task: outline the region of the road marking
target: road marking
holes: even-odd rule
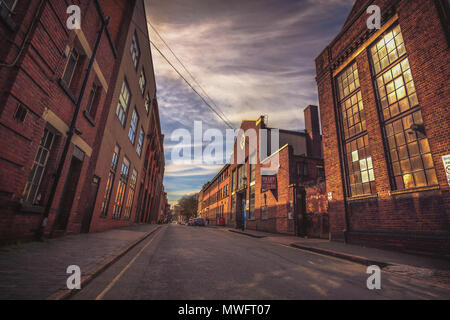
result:
[[[127,265],[108,285],[96,298],[95,300],[102,300],[105,295],[110,291],[115,284],[122,276],[131,266],[137,259],[142,253],[152,242],[156,237],[156,232],[155,234],[152,238],[135,256]],[[157,232],[158,234],[159,232],[160,228]]]

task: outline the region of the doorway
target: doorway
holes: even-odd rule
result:
[[[74,153],[71,162],[69,170],[63,190],[63,194],[61,200],[55,225],[55,229],[59,231],[65,231],[67,227],[76,192],[81,171],[83,162],[79,154]],[[84,152],[82,157],[84,159]]]
[[[237,201],[236,220],[236,228],[239,229],[244,229],[245,225],[245,217],[244,212],[246,205],[246,193],[244,190],[243,192],[237,193]]]

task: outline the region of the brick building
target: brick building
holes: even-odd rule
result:
[[[153,196],[155,203],[159,198],[157,189],[161,187],[165,164],[161,155],[163,137],[160,131],[151,55],[146,47],[140,48],[145,54],[139,67],[145,66],[147,81],[145,87],[151,99],[148,121],[144,111],[144,98],[132,102],[128,109],[143,112],[141,121],[133,121],[133,111],[124,114],[124,128],[111,134],[111,114],[117,110],[117,88],[122,80],[124,65],[131,54],[130,43],[130,29],[135,30],[133,19],[140,21],[141,28],[147,31],[143,1],[108,0],[76,1],[81,10],[81,29],[69,30],[65,24],[68,18],[66,2],[49,0],[16,1],[0,1],[0,126],[1,135],[0,162],[0,240],[28,238],[34,235],[42,221],[46,222],[45,234],[54,236],[84,232],[91,230],[100,230],[121,225],[114,222],[99,222],[101,201],[111,166],[114,148],[107,150],[114,138],[119,139],[130,158],[129,179],[122,175],[123,189],[122,217],[134,214],[137,201],[130,191],[143,179],[144,161],[135,159],[138,147],[142,141],[142,154],[146,156],[148,169],[153,175],[146,180],[150,186],[156,180]],[[56,193],[51,192],[51,188],[58,175],[58,167],[77,107],[80,106],[72,137],[56,189]],[[124,141],[131,132],[137,136],[132,153]],[[121,171],[126,163],[121,152],[116,164]],[[148,35],[139,35],[144,46],[148,46]],[[49,219],[43,219],[46,205],[50,207]],[[136,123],[136,133],[129,129],[131,122]],[[89,62],[98,47],[91,69]],[[144,138],[141,139],[140,128],[144,128]],[[85,87],[83,98],[78,99]],[[53,201],[49,201],[53,193]]]
[[[243,222],[247,229],[278,233],[300,235],[306,235],[308,231],[320,229],[318,234],[308,234],[311,236],[328,237],[327,222],[322,222],[327,220],[326,212],[309,212],[309,218],[306,209],[306,188],[320,183],[324,178],[323,161],[321,157],[321,140],[318,110],[317,106],[309,106],[304,111],[306,131],[292,131],[279,129],[279,150],[273,150],[269,138],[267,147],[266,158],[261,159],[261,154],[265,153],[261,142],[259,133],[262,128],[268,131],[267,136],[271,138],[271,131],[275,129],[268,127],[263,116],[256,120],[247,120],[242,122],[241,129],[245,131],[253,128],[257,133],[257,140],[256,149],[251,150],[250,137],[238,136],[235,143],[233,154],[234,160],[231,166],[231,209],[228,216],[227,224],[241,229]],[[239,164],[237,160],[239,147],[245,155],[245,164]],[[278,167],[270,174],[261,172],[273,163]],[[321,226],[307,226],[314,221],[319,222]],[[312,215],[320,214],[322,219],[312,219]],[[315,190],[324,193],[324,188]],[[275,157],[279,158],[278,163],[274,162]]]
[[[81,10],[81,29],[70,30],[65,26],[68,16],[65,2],[53,0],[45,1],[34,0],[30,1],[0,1],[0,129],[1,133],[0,163],[0,236],[2,240],[31,237],[35,232],[43,219],[44,208],[49,201],[50,191],[77,105],[80,99],[81,109],[54,198],[50,205],[51,209],[46,227],[47,234],[75,233],[80,231],[84,209],[82,188],[85,183],[88,169],[96,144],[98,129],[92,122],[101,122],[116,60],[116,49],[108,26],[103,32],[88,79],[84,96],[79,99],[97,39],[107,21],[99,1],[76,1]],[[118,12],[116,18],[121,20],[124,13]],[[89,94],[95,90],[95,96]]]
[[[160,199],[164,193],[161,187],[164,164],[162,153],[162,139],[156,95],[156,87],[144,0],[122,1],[113,1],[103,0],[106,14],[112,17],[112,21],[120,22],[115,16],[126,11],[127,20],[115,25],[113,37],[118,49],[119,61],[116,65],[115,74],[107,104],[111,106],[108,110],[104,127],[98,137],[100,143],[97,152],[96,163],[92,162],[93,179],[86,185],[87,197],[93,197],[87,204],[85,217],[91,231],[99,231],[115,227],[125,226],[137,222],[147,223],[158,222]]]
[[[448,113],[450,102],[449,8],[448,1],[419,0],[415,1],[397,0],[380,0],[374,1],[358,0],[339,34],[316,59],[318,88],[322,123],[325,169],[327,174],[326,187],[330,199],[329,208],[331,236],[333,240],[395,248],[418,252],[450,252],[450,192],[442,157],[450,153],[450,117]],[[369,30],[366,23],[369,16],[366,12],[369,5],[379,5],[382,15],[382,25],[380,30]]]
[[[200,211],[202,219],[208,218],[211,224],[223,224],[241,229],[243,222],[248,229],[279,233],[305,235],[328,238],[328,221],[325,195],[324,176],[318,108],[314,106],[309,106],[304,110],[306,130],[302,132],[278,129],[280,138],[280,150],[268,150],[269,157],[260,160],[260,142],[259,133],[261,129],[274,130],[266,125],[263,116],[256,120],[244,120],[240,128],[244,132],[253,128],[257,138],[256,149],[250,150],[250,136],[239,135],[235,141],[231,164],[224,166],[214,179],[206,184],[201,191],[203,199]],[[270,176],[263,176],[261,168],[265,168],[275,155],[279,158],[279,169]],[[238,147],[242,150],[245,160],[241,165],[237,163]],[[272,186],[268,188],[263,179],[272,179]],[[307,199],[311,201],[306,205]]]
[[[225,225],[227,213],[230,211],[230,165],[227,163],[211,181],[204,185],[199,194],[199,199],[198,203],[200,215],[198,216],[202,218],[210,225]]]

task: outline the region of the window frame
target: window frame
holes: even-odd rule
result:
[[[133,170],[130,178],[129,189],[125,206],[124,219],[125,220],[129,220],[131,217],[131,215],[133,207],[135,193],[137,185],[138,177],[138,173],[135,167]]]
[[[139,84],[139,88],[142,94],[142,96],[145,96],[145,92],[147,83],[147,78],[146,76],[144,67],[142,67],[141,72],[139,76],[138,82]]]
[[[80,61],[81,55],[78,49],[75,46],[71,48],[69,55],[67,58],[66,64],[61,78],[65,85],[69,88],[71,87],[75,73],[75,72]],[[73,68],[71,72],[70,79],[67,81],[65,76],[68,69],[69,65],[70,62],[74,52],[75,52],[77,56],[73,65]]]
[[[131,119],[130,126],[128,134],[129,141],[131,142],[133,146],[136,144],[136,139],[139,126],[139,122],[140,118],[136,108],[134,108]]]
[[[126,195],[129,176],[130,176],[130,172],[131,164],[127,157],[123,157],[122,163],[121,170],[116,192],[116,198],[114,202],[114,205],[112,218],[120,221],[124,207],[124,203]],[[126,171],[123,169],[126,168]]]
[[[106,183],[105,192],[102,202],[100,213],[100,217],[105,218],[107,217],[109,207],[113,188],[114,187],[115,179],[117,171],[118,164],[120,157],[121,148],[117,143],[114,148],[111,164],[111,167],[108,174],[108,178]]]
[[[139,40],[137,34],[137,32],[135,31],[132,38],[130,48],[131,58],[135,68],[135,70],[138,70],[141,54],[141,52],[139,44]],[[136,50],[136,51],[134,50],[135,48]],[[137,51],[137,55],[136,53]]]
[[[391,26],[382,34],[367,48],[367,52],[370,66],[372,85],[375,93],[377,109],[382,132],[383,143],[388,170],[390,183],[392,191],[406,191],[421,188],[433,187],[439,184],[436,174],[436,166],[432,158],[432,154],[430,149],[427,134],[422,134],[421,140],[418,132],[414,132],[416,140],[412,141],[408,141],[408,135],[412,128],[405,129],[405,122],[408,117],[412,117],[415,125],[414,115],[420,113],[421,125],[423,126],[422,110],[418,95],[413,73],[410,63],[408,52],[402,29],[398,22]],[[395,38],[400,33],[403,42],[398,46],[395,40],[396,47],[403,45],[405,51],[384,68],[377,73],[374,63],[374,59],[372,53],[372,48],[376,45],[391,32],[393,33]],[[397,104],[399,104],[399,112],[385,119],[384,109],[382,103],[382,98],[379,91],[378,79],[383,78],[383,84],[387,87],[386,83],[393,83],[401,77],[406,92],[408,92],[407,84],[412,83],[414,90],[411,94],[407,93],[404,97],[397,99],[395,103],[390,104],[388,99],[388,108]],[[421,157],[422,164],[422,168],[414,171],[403,172],[401,162],[407,160],[411,167],[413,159]],[[417,186],[416,175],[423,171],[425,177],[426,185]],[[418,154],[411,155],[409,144],[417,142],[420,150]],[[422,156],[430,154],[431,158],[432,167],[427,168]],[[414,183],[414,187],[407,187],[404,175],[410,175]],[[401,112],[400,104],[401,100],[408,100],[409,107]],[[399,145],[397,138],[402,133],[406,141],[406,145]],[[422,148],[420,144],[423,140],[426,143],[428,151],[422,154]],[[400,151],[403,146],[406,150],[407,158],[401,159]],[[400,122],[402,125],[402,131],[395,131],[394,124]],[[393,77],[394,69],[400,66],[400,75]],[[409,82],[405,83],[405,74],[409,71],[411,79]],[[390,71],[392,79],[385,81],[384,76]],[[415,96],[416,103],[412,106],[409,96]],[[391,142],[394,136],[396,149],[391,148]],[[404,72],[403,65],[406,61],[408,65],[408,69]],[[396,167],[398,164],[400,171],[400,175],[396,175]],[[436,184],[427,183],[434,177]],[[402,187],[399,185],[398,178],[402,177]],[[400,32],[396,35],[393,31],[398,27]],[[388,134],[392,125],[393,135]],[[393,159],[395,155],[400,158],[398,161]],[[431,177],[427,174],[430,172]],[[396,89],[392,92],[396,92],[397,88]]]
[[[29,174],[22,196],[23,201],[32,205],[36,205],[36,198],[38,194],[44,175],[46,172],[48,164],[57,135],[54,131],[47,127],[45,127],[33,161],[33,164],[30,170]],[[38,167],[42,169],[39,177],[37,183],[35,183],[36,176]],[[33,196],[31,193],[34,184],[36,187]],[[46,152],[45,160],[41,163],[42,156]],[[48,146],[48,139],[51,134],[51,140]]]
[[[373,179],[366,182],[362,182],[362,173],[360,169],[361,175],[361,182],[354,183],[352,180],[358,172],[358,170],[352,169],[352,173],[350,175],[350,167],[355,167],[354,161],[349,163],[348,156],[347,145],[355,143],[361,139],[368,141],[368,134],[365,112],[365,107],[363,101],[361,84],[359,74],[358,62],[355,58],[338,74],[333,78],[335,90],[335,96],[337,109],[340,138],[342,161],[341,161],[344,167],[345,178],[346,196],[351,198],[354,197],[368,196],[376,194],[376,180],[374,170],[373,168]],[[358,85],[346,95],[341,97],[339,86],[340,79],[343,74],[347,72],[348,68],[352,68],[353,72],[356,70],[358,74]],[[348,110],[356,108],[358,108],[357,114],[361,125],[361,130],[352,134],[350,130],[356,126],[347,121],[348,117]],[[343,113],[344,104],[353,99],[353,97],[356,97],[357,102],[350,107],[345,109],[346,116],[344,120]],[[362,160],[373,159],[368,142],[362,149],[368,149],[368,155]],[[362,187],[362,193],[354,192],[359,183]],[[364,184],[368,184],[370,189],[369,193],[364,192]],[[364,120],[362,120],[361,111],[364,112]],[[357,113],[352,111],[352,119]],[[358,155],[360,150],[358,146]],[[358,164],[358,167],[360,162],[358,158]]]
[[[142,155],[143,147],[145,140],[145,132],[143,127],[141,126],[140,128],[138,140],[136,151],[139,157],[143,156]],[[141,138],[142,136],[142,140]]]
[[[125,129],[129,108],[131,104],[132,97],[130,89],[130,87],[126,78],[124,78],[119,95],[118,99],[118,103],[116,109],[116,115],[119,121]],[[128,91],[128,99],[127,104],[125,107],[122,105],[122,101],[123,89],[125,86],[127,93]],[[122,117],[123,119],[120,118]]]
[[[101,93],[102,88],[95,80],[92,84],[88,99],[85,110],[92,118],[94,120],[97,112],[97,106],[100,93]]]

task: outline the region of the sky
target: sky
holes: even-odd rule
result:
[[[270,127],[294,130],[304,130],[303,109],[310,104],[318,105],[317,86],[315,80],[315,59],[341,30],[355,0],[146,0],[148,20],[163,38],[209,96],[220,111],[237,129],[243,119],[256,119],[261,115],[267,116]],[[202,121],[203,130],[217,128],[225,134],[226,125],[215,115],[180,77],[156,50],[152,48],[157,88],[157,94],[162,130],[165,137],[165,149],[166,167],[164,183],[171,205],[184,195],[196,193],[219,172],[222,165],[206,164],[179,164],[172,161],[172,151],[181,142],[171,135],[179,129],[185,129],[193,135],[194,121]],[[198,91],[203,93],[159,38],[153,29],[149,27],[151,40]],[[203,141],[203,148],[209,142]]]

